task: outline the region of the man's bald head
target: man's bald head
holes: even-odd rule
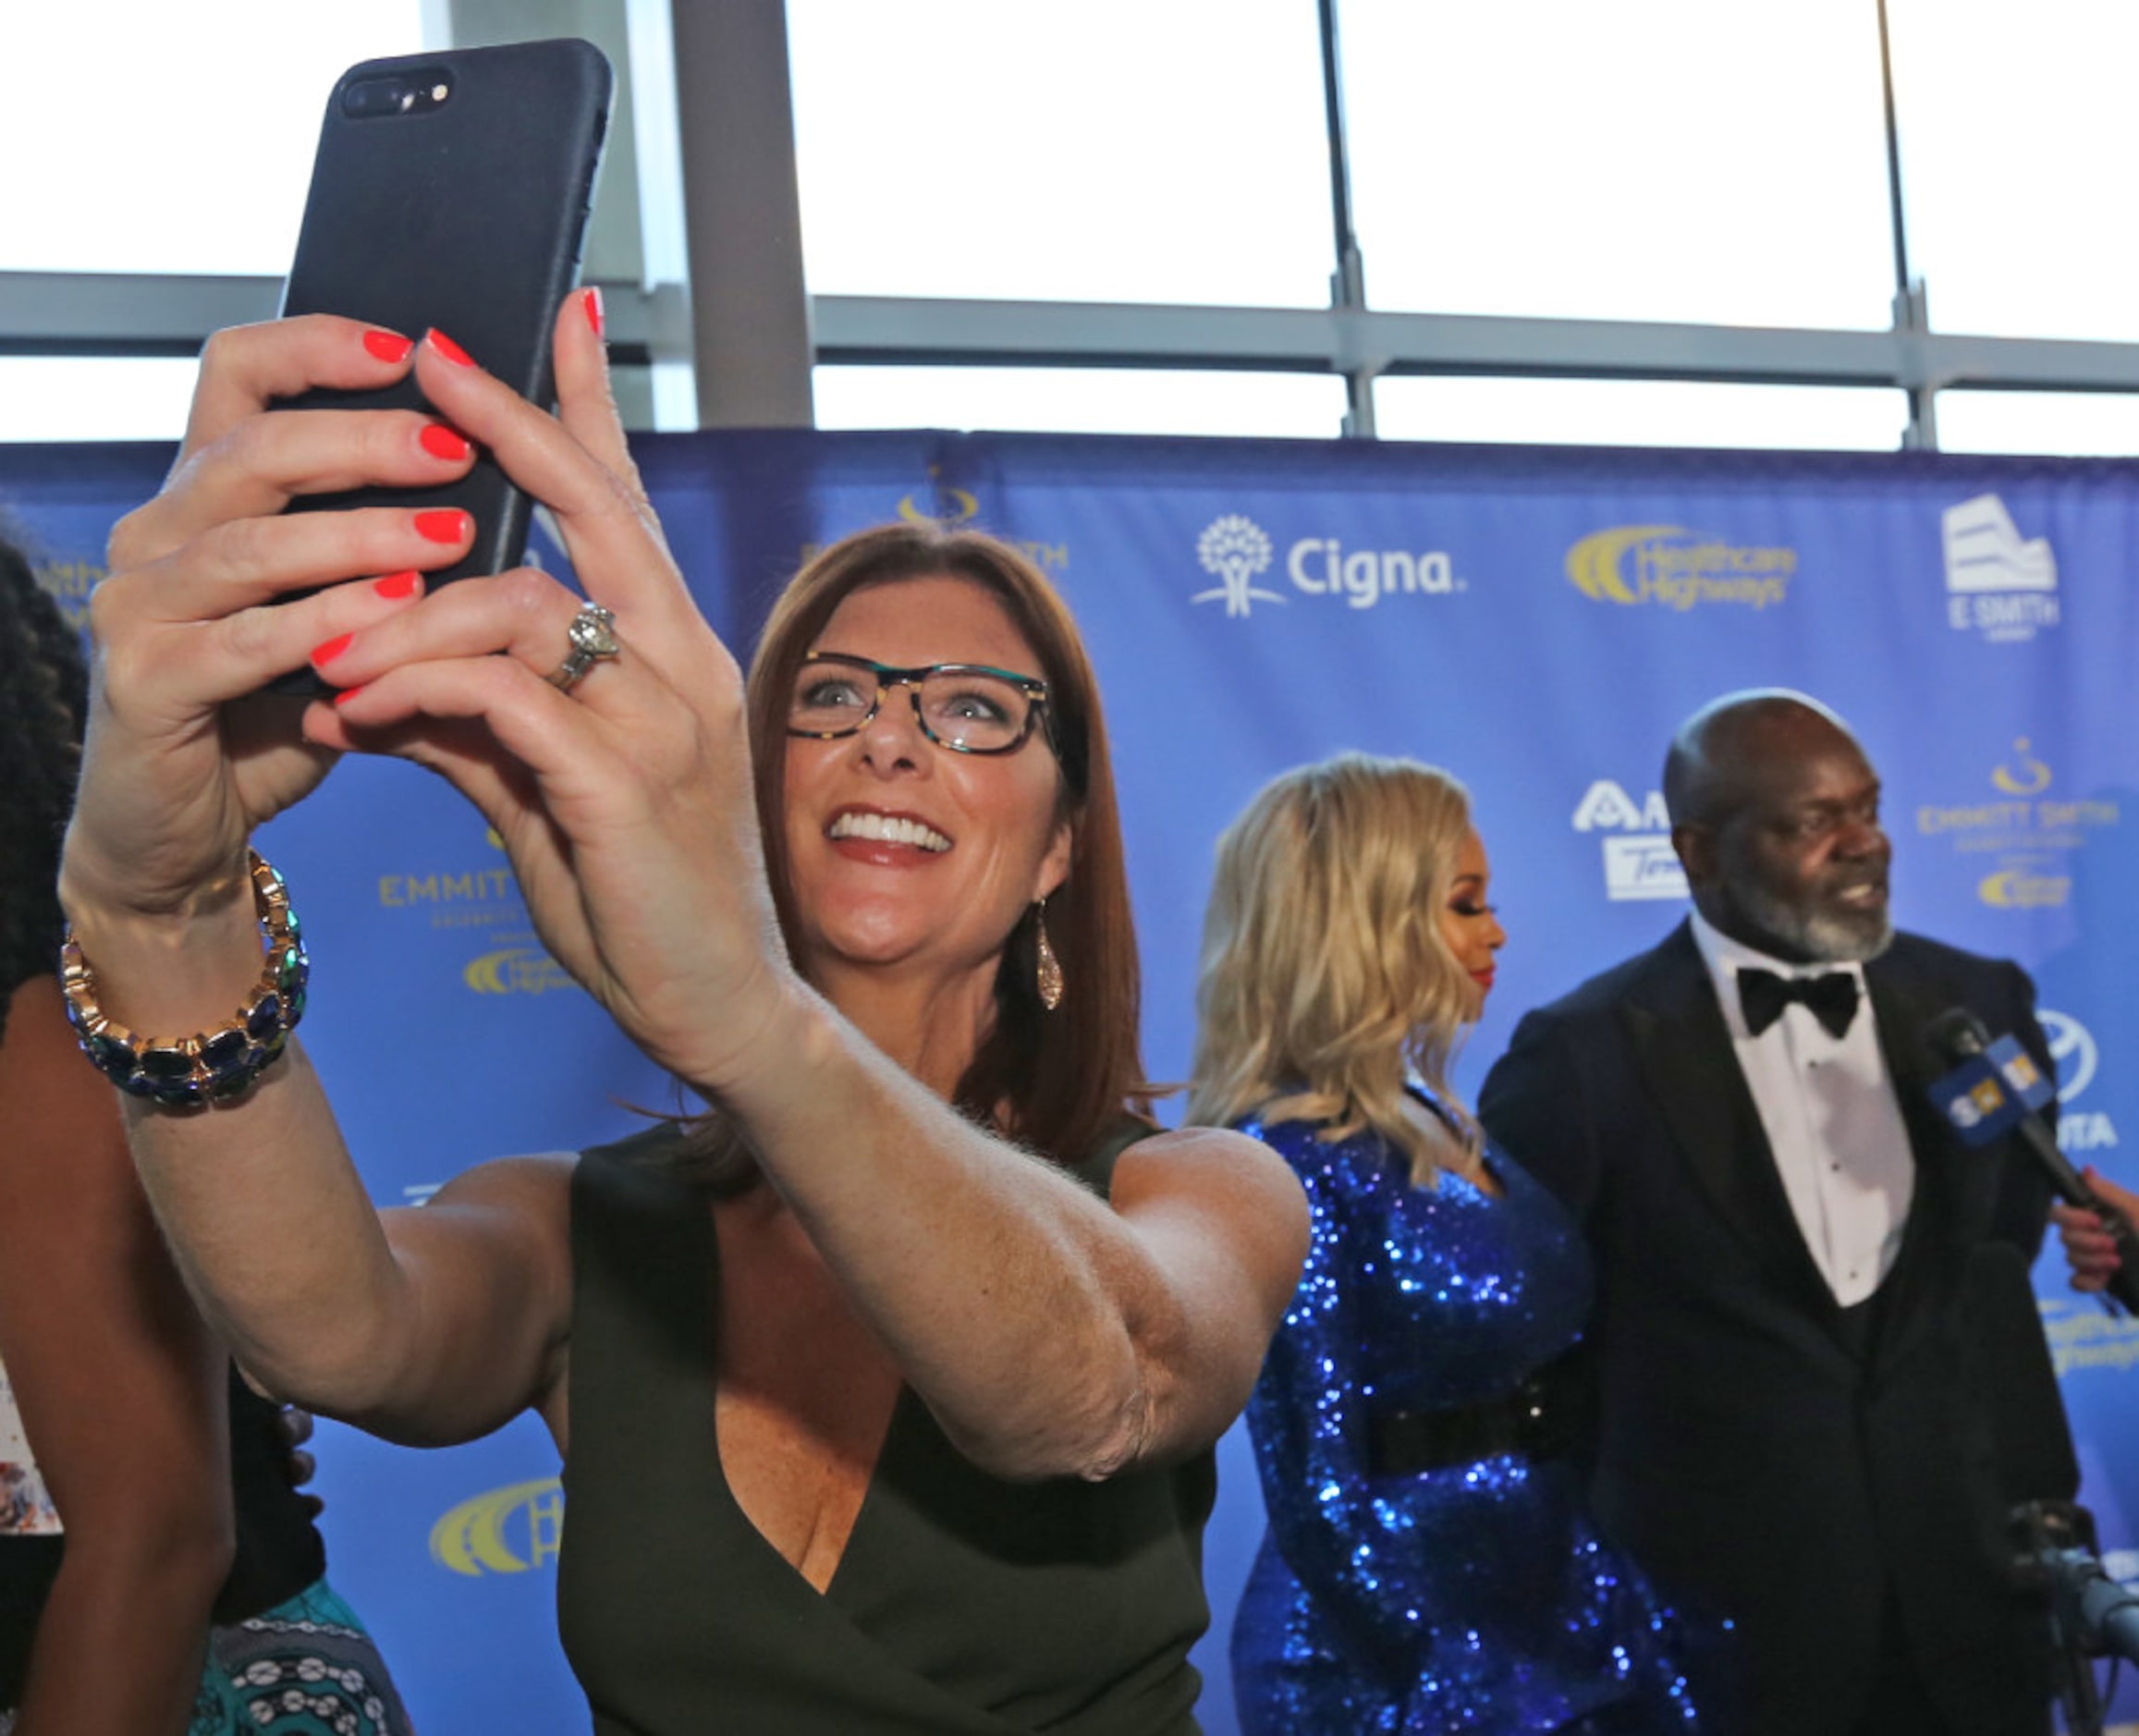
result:
[[[1705,705],[1681,727],[1667,756],[1663,785],[1673,837],[1697,911],[1718,930],[1766,953],[1794,960],[1869,959],[1883,950],[1891,936],[1886,889],[1890,848],[1878,821],[1879,782],[1856,739],[1830,709],[1807,696],[1782,689],[1730,693]]]
[[[1704,705],[1682,724],[1668,751],[1662,789],[1672,825],[1723,825],[1780,766],[1839,740],[1862,758],[1864,752],[1844,723],[1832,710],[1812,697],[1786,689],[1755,689],[1726,694]]]

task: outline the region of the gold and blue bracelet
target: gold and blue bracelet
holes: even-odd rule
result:
[[[67,1012],[82,1051],[94,1065],[124,1091],[168,1106],[195,1106],[238,1097],[279,1057],[304,1010],[310,963],[282,876],[256,852],[249,850],[249,868],[263,952],[263,974],[229,1024],[174,1041],[145,1037],[112,1021],[98,1004],[94,977],[69,923],[59,956],[61,981]]]

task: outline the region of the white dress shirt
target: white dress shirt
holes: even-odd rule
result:
[[[1853,963],[1795,964],[1771,958],[1721,934],[1695,912],[1691,918],[1693,932],[1717,994],[1735,1054],[1752,1094],[1803,1241],[1840,1305],[1849,1306],[1870,1297],[1894,1264],[1913,1196],[1914,1160],[1895,1089],[1881,1050],[1861,965]],[[1842,1038],[1833,1038],[1806,1006],[1791,1001],[1776,1021],[1756,1037],[1747,1028],[1736,978],[1740,968],[1766,969],[1784,978],[1810,977],[1840,971],[1857,979],[1858,1010]]]

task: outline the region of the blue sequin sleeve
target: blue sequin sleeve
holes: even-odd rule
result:
[[[1363,1198],[1356,1147],[1319,1143],[1304,1124],[1282,1124],[1273,1129],[1248,1128],[1284,1155],[1306,1188],[1312,1213],[1311,1242],[1302,1278],[1274,1339],[1247,1412],[1273,1540],[1294,1574],[1352,1634],[1398,1666],[1416,1648],[1423,1615],[1401,1597],[1400,1557],[1411,1518],[1374,1498],[1367,1458],[1367,1401],[1373,1394],[1361,1390],[1359,1348],[1369,1341],[1356,1289],[1359,1275],[1375,1269],[1386,1218],[1372,1201]]]

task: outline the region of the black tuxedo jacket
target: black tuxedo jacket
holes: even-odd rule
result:
[[[1923,1087],[1945,1070],[1920,1038],[1937,1013],[1965,1005],[1997,1033],[2014,1033],[2050,1075],[2029,980],[2019,969],[1905,934],[1865,969],[1868,997],[1916,1158],[1913,1196],[1898,1258],[1874,1305],[1871,1333],[1852,1332],[1801,1236],[1690,925],[1658,946],[1524,1018],[1482,1092],[1481,1116],[1491,1135],[1558,1194],[1586,1226],[1600,1290],[1589,1342],[1599,1386],[1594,1496],[1600,1522],[1696,1620],[1728,1617],[1736,1626],[1722,1652],[1688,1660],[1694,1688],[1734,1732],[1808,1736],[1850,1730],[1866,1699],[1889,1597],[1918,1669],[1954,1730],[1994,1736],[2045,1729],[2048,1689],[2043,1613],[2011,1587],[2005,1521],[2014,1491],[2000,1485],[1983,1381],[1961,1318],[1972,1250],[1996,1238],[2034,1254],[2043,1235],[2048,1187],[2014,1141],[1971,1150],[1937,1116]]]

